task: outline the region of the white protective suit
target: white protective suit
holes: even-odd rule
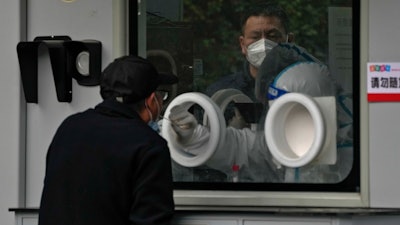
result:
[[[274,161],[268,149],[265,139],[264,131],[260,130],[254,131],[247,128],[240,129],[236,129],[232,127],[227,127],[226,134],[222,148],[215,152],[206,165],[212,168],[223,172],[230,177],[232,173],[232,165],[239,165],[239,182],[336,182],[340,181],[340,175],[347,176],[348,169],[341,169],[345,171],[339,171],[339,175],[330,176],[330,166],[309,166],[299,169],[291,169],[282,167]],[[307,53],[304,49],[292,44],[280,44],[269,53],[260,68],[256,83],[256,96],[267,106],[267,93],[270,85],[275,85],[275,87],[288,92],[296,92],[308,94],[314,97],[325,96],[337,96],[338,89],[335,83],[330,76],[326,66]],[[203,143],[208,140],[210,133],[207,127],[198,124],[197,121],[193,115],[181,107],[177,106],[170,111],[169,119],[173,122],[172,129],[177,135],[177,141],[186,152],[196,155],[201,153]],[[277,80],[284,74],[284,68],[300,63],[298,62],[312,62],[319,65],[321,68],[319,73],[307,74],[289,79],[285,82]],[[352,135],[351,131],[347,130],[337,136],[341,135],[345,138],[339,138],[338,143]],[[339,155],[338,161],[344,162],[345,160]],[[350,164],[350,168],[353,163],[347,161],[346,165]],[[262,117],[261,122],[262,123],[266,117]],[[346,155],[352,158],[352,150],[350,156]],[[264,127],[261,123],[259,127]],[[329,173],[329,177],[324,175]]]

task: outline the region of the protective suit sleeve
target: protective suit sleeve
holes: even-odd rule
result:
[[[258,157],[255,155],[251,155],[251,152],[255,149],[255,145],[257,137],[256,133],[247,128],[241,129],[236,129],[232,127],[227,127],[226,134],[224,141],[225,142],[220,144],[221,147],[217,150],[207,163],[208,166],[214,169],[216,169],[228,174],[230,173],[233,165],[238,165],[242,167],[249,164],[249,157]]]
[[[201,147],[208,141],[210,137],[210,134],[209,129],[201,125],[197,125],[193,131],[190,139],[189,139],[185,142],[177,142],[184,151],[191,154],[196,155],[197,155],[201,154],[204,149],[205,151],[205,149]]]

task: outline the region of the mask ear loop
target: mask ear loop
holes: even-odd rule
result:
[[[161,108],[157,99],[156,93],[155,95],[155,99],[157,106],[157,117],[155,118],[161,118],[161,109],[159,108]]]
[[[145,103],[145,107],[147,112],[149,113],[150,121],[154,121],[153,120],[152,114],[148,107],[146,100],[144,103]]]

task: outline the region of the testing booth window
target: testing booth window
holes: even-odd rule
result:
[[[164,118],[160,122],[160,133],[169,141],[171,149],[174,181],[177,189],[238,190],[291,190],[357,192],[360,186],[359,111],[359,70],[359,1],[349,0],[294,1],[290,0],[268,1],[268,3],[252,0],[148,0],[137,4],[135,0],[130,3],[129,40],[129,53],[143,55],[154,63],[158,70],[177,74],[180,83],[171,87],[163,87],[170,93],[162,111]],[[192,115],[189,132],[190,136],[181,138],[178,131],[174,130],[171,120],[175,112],[169,105],[185,93],[189,99],[182,98],[177,105],[184,105],[183,109]],[[317,106],[319,120],[311,113],[312,109],[298,99],[281,104],[283,109],[272,109],[285,96],[297,97],[294,93]],[[315,145],[320,147],[312,153],[308,152]]]

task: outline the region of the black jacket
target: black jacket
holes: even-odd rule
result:
[[[170,155],[166,141],[141,120],[138,114],[123,104],[114,101],[106,100],[92,109],[68,117],[59,127],[48,150],[46,165],[46,171],[39,215],[39,225],[114,225],[141,224],[145,225],[160,224],[170,224],[174,212],[173,189]]]
[[[205,94],[206,94],[211,97],[214,93],[222,89],[226,89],[231,88],[236,89],[241,91],[250,98],[255,101],[256,99],[254,91],[255,85],[255,79],[250,75],[249,68],[249,64],[246,60],[243,64],[243,70],[235,72],[235,73],[221,77],[214,83],[207,87]]]

